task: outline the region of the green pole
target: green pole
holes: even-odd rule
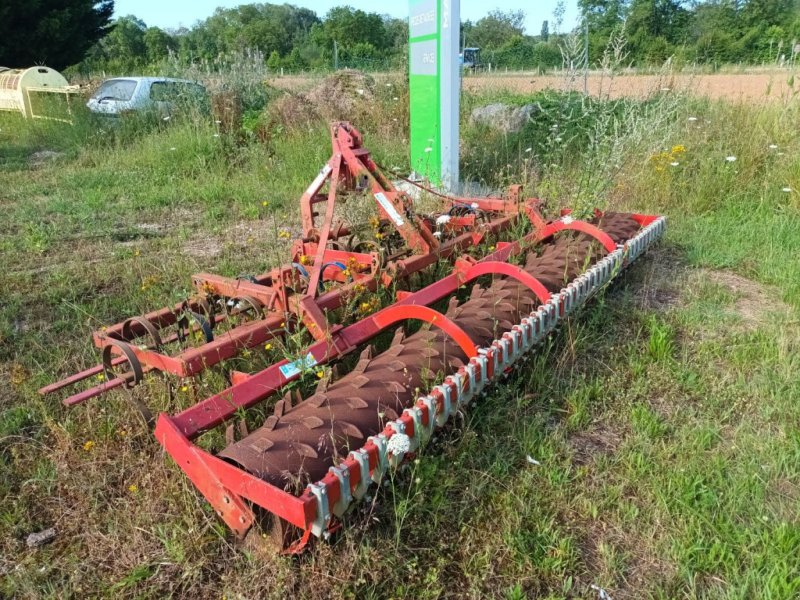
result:
[[[410,96],[410,147],[411,165],[416,173],[449,190],[455,190],[458,185],[460,66],[458,55],[460,31],[459,0],[409,0],[409,74]]]

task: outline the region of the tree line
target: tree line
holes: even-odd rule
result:
[[[43,62],[61,70],[69,66],[73,72],[133,72],[156,68],[168,58],[181,63],[211,61],[243,51],[257,52],[270,69],[313,70],[347,66],[368,69],[402,68],[407,60],[408,21],[344,6],[333,8],[320,18],[314,11],[289,4],[258,3],[217,9],[211,16],[189,28],[165,29],[149,26],[133,15],[112,20],[113,0],[6,0],[0,8],[0,64],[17,67]],[[588,25],[589,61],[593,64],[601,60],[609,39],[622,33],[626,41],[625,62],[637,66],[661,64],[669,58],[676,63],[779,63],[795,59],[800,47],[800,0],[577,0],[584,25]],[[483,63],[499,68],[522,69],[561,67],[564,36],[583,33],[583,24],[573,32],[562,32],[565,3],[560,1],[551,19],[544,21],[538,35],[525,34],[525,12],[495,10],[474,22],[462,22],[462,45],[481,48]]]
[[[705,64],[746,63],[752,64],[781,63],[796,59],[800,46],[800,0],[697,0],[688,2],[679,0],[578,0],[578,5],[589,26],[589,60],[599,60],[611,36],[624,28],[629,58],[636,65],[661,64],[670,58],[677,64],[695,63]]]

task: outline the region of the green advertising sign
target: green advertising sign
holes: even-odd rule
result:
[[[410,143],[411,164],[416,173],[447,189],[454,189],[458,184],[458,175],[460,68],[458,54],[460,29],[459,0],[409,0]]]

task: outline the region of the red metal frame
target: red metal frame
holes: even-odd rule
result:
[[[411,199],[392,185],[363,147],[360,133],[345,122],[331,126],[332,156],[299,200],[304,236],[292,244],[292,263],[249,279],[233,279],[200,272],[191,278],[201,297],[96,331],[92,338],[99,349],[119,355],[121,349],[130,348],[143,372],[160,371],[188,378],[241,352],[284,334],[292,327],[305,326],[314,339],[304,354],[303,366],[314,367],[341,357],[396,323],[410,319],[422,320],[442,329],[455,340],[469,358],[477,355],[475,344],[460,327],[429,306],[453,294],[462,285],[484,275],[510,276],[533,291],[543,304],[551,298],[546,288],[537,280],[507,260],[562,230],[578,231],[596,238],[609,253],[617,247],[609,236],[591,223],[566,219],[548,223],[539,213],[537,199],[522,200],[520,186],[511,187],[507,198],[449,198],[450,206],[483,213],[483,223],[472,214],[451,216],[444,228],[444,241],[433,234],[434,221],[416,215]],[[287,378],[280,369],[290,362],[285,359],[257,373],[232,372],[232,386],[173,415],[159,414],[155,429],[156,438],[235,533],[242,537],[255,521],[251,503],[266,509],[307,533],[316,513],[316,500],[307,489],[300,497],[283,491],[198,447],[194,442],[200,435],[237,417],[239,412],[262,402],[302,375],[299,370]],[[406,249],[383,264],[378,253],[348,252],[336,243],[351,233],[347,225],[334,223],[337,192],[343,189],[370,191],[381,215],[381,227],[393,227],[403,239]],[[444,259],[453,261],[452,273],[417,291],[397,291],[397,302],[351,324],[330,326],[325,313],[346,305],[360,290],[372,292]],[[172,357],[161,348],[180,339],[181,332],[161,332],[184,321],[186,332],[205,335],[243,313],[240,304],[250,307],[249,319],[197,347],[186,348]],[[532,232],[514,242],[497,242],[494,250],[480,260],[459,254],[505,231],[526,216]],[[67,405],[75,404],[131,382],[122,375],[82,391],[64,400]],[[39,390],[45,395],[104,372],[102,364]],[[324,479],[332,499],[338,498],[338,479],[331,474]],[[377,448],[366,444],[371,470],[377,465]],[[129,355],[112,357],[110,366],[117,367],[131,361]],[[209,298],[233,309],[217,315]],[[657,217],[633,215],[643,227]],[[414,421],[403,415],[406,431],[413,436]],[[423,425],[432,418],[423,405]],[[316,206],[325,203],[321,224]],[[351,460],[344,463],[352,470],[360,468]],[[504,349],[489,348],[489,357]],[[456,386],[451,377],[443,385]],[[149,345],[137,343],[149,337]]]

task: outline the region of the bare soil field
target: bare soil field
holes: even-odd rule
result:
[[[674,90],[717,99],[728,99],[733,101],[764,102],[778,102],[787,100],[798,91],[793,85],[793,72],[776,70],[771,72],[704,74],[622,75],[612,77],[593,74],[588,77],[589,92],[593,95],[614,98],[625,97],[644,98],[659,90]],[[583,90],[583,76],[571,80],[563,75],[540,75],[521,73],[507,74],[466,76],[463,80],[463,88],[473,92],[488,91],[492,89],[504,89],[524,93],[548,89],[567,90]],[[270,80],[271,84],[277,87],[294,91],[303,91],[312,86],[317,79],[311,76],[287,76]]]
[[[658,90],[668,90],[683,91],[716,99],[756,101],[776,101],[789,99],[793,92],[790,82],[793,73],[784,71],[766,73],[632,75],[623,75],[614,77],[590,75],[588,79],[589,93],[613,98],[624,97],[643,98]],[[488,75],[464,78],[463,84],[466,89],[477,91],[494,88],[504,88],[520,92],[533,92],[545,89],[583,89],[583,80],[581,76],[572,81],[563,76],[540,76],[519,74],[515,75]]]

